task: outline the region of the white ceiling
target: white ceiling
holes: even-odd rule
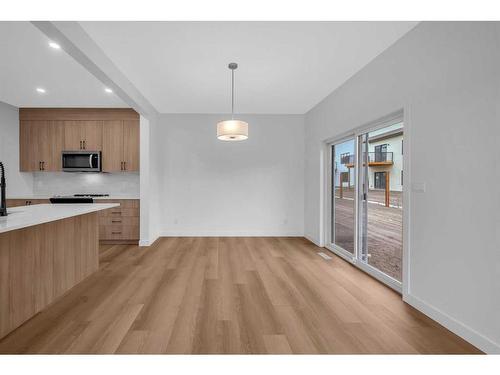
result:
[[[230,74],[226,64],[233,61],[240,64],[235,76],[236,92],[236,111],[242,113],[305,113],[417,24],[414,22],[81,22],[82,26],[117,66],[155,107],[160,113],[221,113],[230,111]]]
[[[413,22],[81,22],[82,26],[116,65],[160,113],[222,113],[230,111],[230,71],[226,68],[229,62],[235,61],[240,65],[235,74],[236,94],[235,111],[242,113],[305,113],[417,24]],[[29,22],[0,22],[0,101],[20,107],[127,107],[115,94],[105,94],[103,84],[62,50],[55,50],[49,47],[47,37]],[[43,87],[48,91],[42,95],[36,92],[36,87]]]
[[[62,50],[55,50],[49,47],[47,37],[43,34],[29,22],[0,22],[0,101],[19,107],[127,107],[117,95],[104,93],[104,85]],[[35,91],[38,86],[47,90],[45,94],[40,94]]]

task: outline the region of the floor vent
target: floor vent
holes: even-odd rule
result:
[[[317,254],[326,260],[331,260],[332,258],[332,257],[323,252],[318,252]]]

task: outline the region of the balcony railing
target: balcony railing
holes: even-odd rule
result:
[[[368,162],[369,166],[384,165],[389,165],[393,164],[393,152],[368,152]],[[348,167],[353,167],[355,162],[355,155],[349,154],[347,155],[342,155],[340,162]]]
[[[392,164],[393,162],[393,152],[370,152],[369,151],[368,156],[369,165],[372,163],[381,163]]]

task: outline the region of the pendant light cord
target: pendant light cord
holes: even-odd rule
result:
[[[232,107],[231,112],[232,110],[232,115],[231,119],[234,120],[234,69],[231,69],[232,77],[232,95],[231,100],[232,104],[231,105]]]

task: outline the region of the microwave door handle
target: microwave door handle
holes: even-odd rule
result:
[[[89,167],[92,168],[92,154],[89,154]]]

